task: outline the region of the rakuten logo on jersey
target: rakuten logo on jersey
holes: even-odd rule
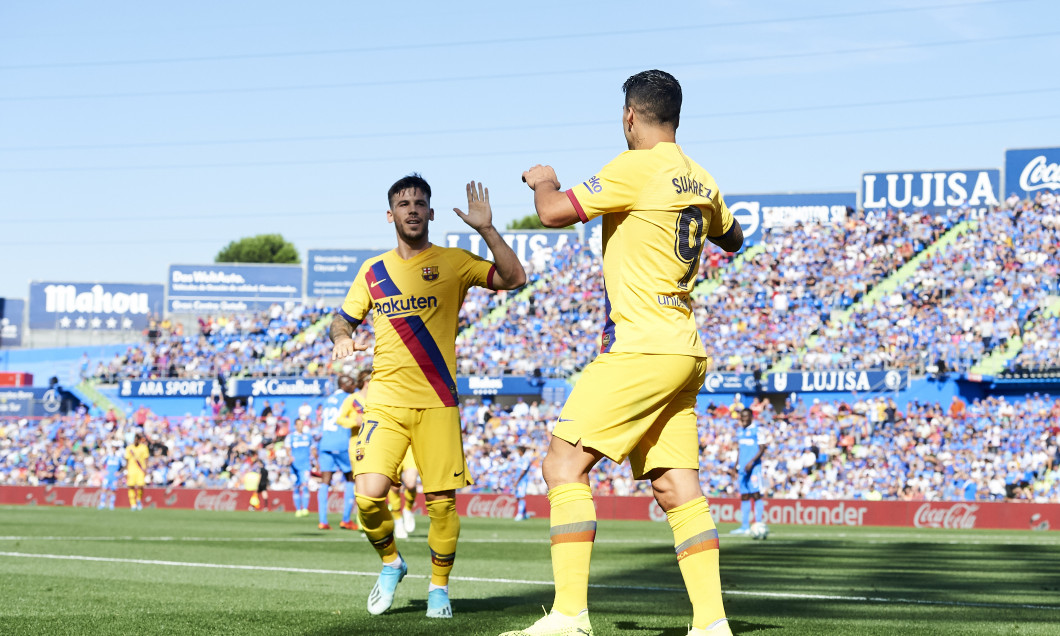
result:
[[[229,491],[217,491],[211,494],[209,491],[200,491],[196,496],[193,508],[199,510],[236,511],[238,493]]]
[[[514,518],[517,511],[517,502],[514,497],[506,495],[497,496],[493,499],[478,495],[473,495],[468,502],[465,516],[470,517],[497,518]]]
[[[920,528],[924,527],[954,529],[971,529],[975,527],[976,517],[974,513],[978,510],[979,506],[970,504],[957,503],[947,508],[933,508],[931,503],[924,503],[917,511],[914,517],[914,526]]]

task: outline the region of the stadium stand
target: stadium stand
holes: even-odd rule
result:
[[[926,258],[893,292],[854,313],[848,322],[828,324],[813,348],[802,355],[796,366],[803,368],[906,368],[915,374],[969,371],[976,363],[1020,334],[1021,326],[1030,315],[1048,307],[1057,291],[1057,272],[1060,267],[1060,228],[1051,222],[1057,209],[1021,204],[1013,209],[1001,208],[994,211],[987,222],[973,223],[969,230]]]
[[[822,369],[907,369],[913,374],[1060,370],[1060,207],[1052,200],[1009,202],[980,219],[895,211],[851,214],[841,225],[766,229],[761,243],[734,257],[708,246],[701,264],[702,281],[693,293],[693,306],[717,371],[752,372]],[[915,401],[899,408],[887,394],[818,402],[799,395],[777,410],[762,398],[749,403],[772,436],[764,464],[770,495],[783,498],[922,500],[1003,499],[1060,503],[1060,400],[1050,396],[992,397],[942,405]],[[265,457],[275,489],[290,488],[284,439],[296,413],[255,414],[238,403],[219,403],[201,413],[164,417],[130,404],[127,414],[105,407],[57,418],[0,418],[0,484],[99,485],[101,460],[108,449],[125,446],[141,428],[153,442],[149,484],[240,489],[257,456]],[[462,308],[457,353],[459,375],[570,378],[596,356],[605,305],[599,253],[577,242],[536,253],[528,267],[529,284],[514,294],[471,289]],[[337,373],[326,333],[332,307],[296,304],[250,314],[202,317],[194,334],[180,323],[161,321],[148,329],[142,342],[109,352],[107,359],[64,361],[63,375],[112,384],[134,379],[284,376],[326,377]],[[475,396],[461,406],[469,464],[479,491],[510,492],[515,487],[517,455],[543,458],[559,406],[529,399],[505,408]],[[706,402],[699,407],[702,486],[711,496],[734,494],[738,396],[734,402]],[[646,483],[634,481],[627,467],[604,460],[593,476],[593,488],[600,494],[646,494]],[[545,493],[539,471],[533,470],[528,493]],[[371,349],[345,364],[370,365]],[[317,425],[318,411],[307,415]]]

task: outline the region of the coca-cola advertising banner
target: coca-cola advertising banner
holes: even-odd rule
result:
[[[1015,193],[1022,199],[1033,199],[1040,193],[1047,191],[1060,192],[1060,148],[1041,148],[1037,149],[1016,149],[1005,151],[1005,196]]]
[[[1060,504],[1046,504],[999,502],[967,502],[829,501],[766,499],[765,516],[770,525],[833,526],[881,526],[954,529],[1000,529],[1051,530],[1060,529]],[[246,510],[250,504],[251,491],[147,488],[143,501],[146,508],[162,508],[229,511]],[[94,507],[98,505],[101,489],[45,486],[0,486],[0,504],[51,505]],[[665,521],[666,515],[652,497],[595,496],[594,500],[598,519]],[[517,499],[511,495],[464,493],[457,497],[457,512],[466,517],[507,519],[514,518],[517,510]],[[711,498],[710,507],[715,522],[734,523],[739,521],[740,500],[735,498]],[[548,498],[540,494],[526,497],[528,514],[546,519],[549,514]],[[290,491],[270,491],[269,506],[274,511],[293,511]],[[329,512],[340,513],[342,509],[342,492],[332,492],[328,501]],[[126,497],[116,497],[119,507],[127,507]],[[315,496],[311,504],[315,510]]]

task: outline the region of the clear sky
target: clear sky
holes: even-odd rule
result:
[[[1060,82],[1055,61],[1060,42],[1060,4],[1052,0],[921,0],[869,2],[413,2],[98,2],[0,2],[0,297],[26,298],[29,280],[164,283],[169,263],[207,263],[231,239],[267,232],[280,232],[304,254],[310,248],[390,248],[395,238],[385,219],[387,187],[406,173],[418,171],[433,185],[434,241],[464,227],[451,208],[465,205],[463,185],[472,178],[490,186],[497,227],[533,212],[531,192],[520,182],[520,172],[536,163],[552,163],[565,186],[582,181],[626,147],[618,124],[625,77],[650,67],[668,70],[684,85],[684,108],[677,142],[714,175],[724,193],[856,191],[863,171],[1002,167],[1005,148],[1060,146]]]

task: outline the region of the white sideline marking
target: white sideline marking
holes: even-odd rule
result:
[[[86,556],[78,555],[38,554],[12,552],[0,552],[0,556],[22,558],[118,563],[198,568],[259,571],[373,577],[378,576],[378,572],[365,572],[304,568],[187,562]],[[853,596],[776,592],[722,591],[726,595],[733,595],[774,598],[882,603],[889,604],[913,604],[958,607],[973,607],[1007,609],[1032,609],[1060,611],[1060,606],[1020,604],[986,603],[858,596]],[[472,577],[450,577],[456,581],[544,586],[552,586],[554,582],[513,579]],[[618,590],[653,591],[678,593],[685,592],[684,588],[666,587],[589,584],[591,588]],[[428,575],[406,574],[410,578],[427,579]]]
[[[975,539],[952,538],[953,534],[941,534],[945,531],[910,533],[842,533],[822,535],[817,533],[791,532],[784,530],[770,535],[774,542],[792,539],[852,539],[864,544],[888,543],[887,539],[915,540],[930,543],[961,545],[980,545],[1003,541],[1008,545],[1060,545],[1060,532],[1028,532],[1024,534],[988,535],[974,534]],[[341,542],[343,537],[354,537],[359,533],[312,537],[233,537],[123,536],[0,536],[0,541],[129,541],[152,542],[267,542],[289,543]],[[505,544],[548,544],[547,534],[538,538],[461,538],[460,543]],[[598,537],[593,543],[605,544],[673,545],[672,539],[610,539]],[[727,541],[750,541],[751,537],[743,535],[732,536],[722,533],[723,544]],[[426,536],[414,536],[402,541],[425,542]]]

